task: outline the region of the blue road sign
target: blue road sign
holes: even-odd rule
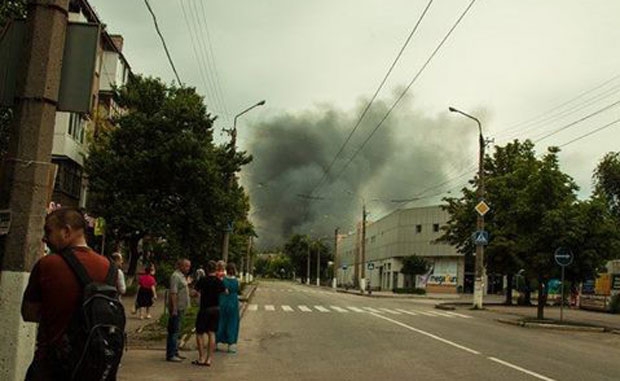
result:
[[[479,246],[483,245],[488,245],[489,239],[489,234],[487,231],[481,230],[483,231],[476,231],[476,232],[472,234],[472,239],[475,245]]]
[[[570,249],[564,247],[560,247],[555,251],[554,256],[555,260],[558,265],[563,266],[567,266],[571,264],[573,260],[573,254],[570,250]]]
[[[374,263],[368,263],[367,267],[369,271],[370,270],[374,270]]]

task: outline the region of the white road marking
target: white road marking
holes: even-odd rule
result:
[[[470,319],[473,317],[471,316],[454,312],[450,312],[446,311],[445,313],[450,315],[457,316],[463,318]]]
[[[413,316],[417,316],[418,314],[415,312],[405,310],[401,309],[397,309],[395,310],[406,314],[408,314]]]
[[[444,312],[434,311],[429,311],[429,312],[437,315],[440,316],[451,318],[455,317]]]
[[[389,313],[395,315],[401,315],[401,313],[393,310],[391,310],[387,308],[378,308],[381,310]]]
[[[550,378],[547,377],[537,373],[523,368],[505,361],[499,359],[494,357],[488,357],[489,360],[496,362],[503,365],[522,372],[537,378],[548,381],[555,381],[554,379]]]
[[[369,307],[363,307],[364,309],[373,313],[382,313],[382,311]]]
[[[452,346],[468,352],[474,354],[478,355],[481,353],[472,349],[456,343],[438,336],[425,331],[421,330],[400,322],[384,316],[374,313],[370,313],[372,315],[385,320],[393,323],[402,327],[418,333],[426,336],[436,340]]]
[[[434,314],[426,311],[423,311],[415,310],[416,313],[421,314],[427,316],[436,317],[438,316]]]
[[[312,312],[312,310],[308,307],[304,305],[301,305],[297,307],[303,312]]]
[[[283,305],[282,307],[282,311],[283,310],[287,312],[292,312],[294,311],[293,308],[287,305]]]
[[[371,313],[371,315],[390,322],[412,331],[457,348],[475,355],[481,355],[481,353],[477,351],[431,333],[421,330],[385,316],[374,313]],[[494,357],[488,357],[486,358],[497,363],[545,381],[556,381],[556,380],[508,362]]]
[[[349,312],[345,309],[337,306],[331,306],[329,307],[336,311],[342,313],[347,313]]]
[[[366,312],[361,309],[356,307],[348,306],[350,307],[346,307],[349,309],[355,312],[361,313]]]
[[[251,311],[257,311],[258,307],[258,305],[256,304],[251,304],[248,306],[248,310]]]
[[[315,305],[314,308],[321,312],[330,312],[330,310],[322,306],[319,306]]]
[[[268,311],[275,311],[275,306],[271,305],[265,305],[265,310]]]

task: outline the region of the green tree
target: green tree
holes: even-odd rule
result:
[[[516,141],[504,147],[497,147],[494,156],[485,158],[485,174],[488,186],[487,200],[493,209],[485,221],[491,234],[491,241],[487,249],[487,266],[509,273],[522,269],[528,284],[534,280],[539,286],[538,318],[543,319],[546,300],[546,285],[549,279],[558,276],[560,268],[554,261],[553,254],[558,247],[569,247],[575,255],[575,261],[568,270],[571,278],[576,281],[590,277],[612,253],[618,238],[615,226],[605,214],[600,199],[579,202],[576,196],[577,187],[573,180],[560,169],[557,155],[559,150],[553,147],[540,159],[536,159],[533,145],[528,141],[521,143]],[[444,208],[451,214],[451,218],[441,239],[456,245],[459,250],[471,249],[470,236],[475,215],[471,212],[475,195],[472,190],[465,188],[461,198],[448,199]],[[599,219],[591,219],[598,215]]]
[[[596,168],[593,176],[595,184],[595,194],[600,197],[605,201],[610,212],[615,218],[617,222],[620,222],[620,152],[610,152],[603,158]]]
[[[296,274],[304,279],[306,279],[308,254],[310,257],[310,278],[315,279],[317,275],[316,268],[317,250],[319,253],[321,264],[320,271],[322,279],[328,277],[327,271],[328,267],[328,262],[333,259],[330,247],[320,240],[313,240],[305,235],[295,234],[286,243],[284,247],[284,254],[290,258],[293,268]]]
[[[217,258],[221,245],[221,234],[231,220],[244,220],[250,204],[242,188],[234,181],[232,190],[228,190],[228,181],[225,174],[238,169],[250,160],[244,153],[230,154],[225,147],[216,147],[212,140],[213,117],[208,113],[202,99],[194,89],[165,84],[159,79],[131,76],[126,86],[115,90],[115,101],[128,112],[113,121],[117,127],[105,130],[93,139],[85,166],[89,181],[89,209],[98,215],[105,217],[110,231],[119,239],[126,239],[131,252],[130,275],[135,272],[137,256],[137,242],[145,236],[165,238],[169,257],[186,256],[199,263]]]
[[[427,273],[430,268],[430,263],[425,259],[416,255],[410,255],[402,258],[402,267],[400,272],[411,277],[412,281],[415,282],[415,275],[421,275]]]

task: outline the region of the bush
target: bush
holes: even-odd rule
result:
[[[395,288],[394,290],[393,288],[393,293],[400,294],[411,294],[424,295],[426,294],[426,290],[422,288]]]

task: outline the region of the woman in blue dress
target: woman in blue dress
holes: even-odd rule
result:
[[[219,295],[220,318],[217,335],[217,343],[228,344],[228,353],[236,353],[236,346],[238,338],[239,326],[239,300],[238,296],[239,292],[239,282],[236,276],[236,268],[233,263],[229,263],[226,267],[226,275],[223,281],[224,285],[229,293],[223,293]]]

